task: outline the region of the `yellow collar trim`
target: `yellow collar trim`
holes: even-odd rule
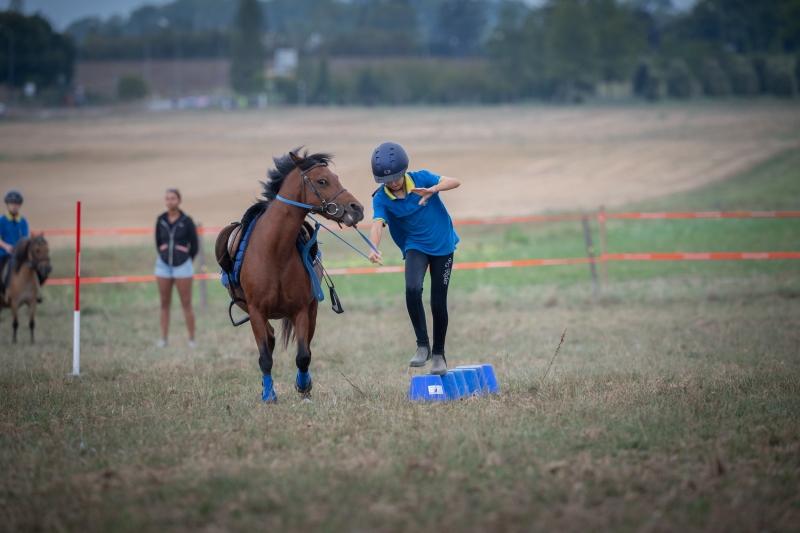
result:
[[[21,217],[19,214],[15,216],[10,213],[6,213],[5,217],[10,221],[15,222],[16,222],[20,221]]]
[[[406,197],[416,186],[413,180],[407,172],[405,175],[405,181],[404,186]],[[397,200],[396,196],[393,194],[387,186],[384,186],[384,191],[388,197],[392,200]]]

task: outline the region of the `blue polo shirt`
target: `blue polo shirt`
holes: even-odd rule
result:
[[[373,196],[373,204],[374,220],[381,220],[387,224],[392,238],[402,252],[404,259],[408,250],[414,249],[432,256],[444,256],[454,252],[460,239],[454,229],[452,220],[438,193],[431,196],[425,206],[419,205],[420,195],[409,192],[416,187],[430,188],[439,183],[440,176],[427,170],[421,170],[406,173],[405,182],[406,197],[398,198],[385,186],[377,190]]]
[[[20,216],[14,217],[7,213],[0,218],[0,239],[6,243],[15,246],[18,241],[29,236],[29,231],[28,224],[25,218]],[[0,258],[9,255],[4,249],[0,248]]]

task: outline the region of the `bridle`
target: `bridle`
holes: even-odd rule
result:
[[[299,202],[285,198],[279,194],[276,195],[275,199],[283,203],[305,209],[312,213],[316,213],[326,215],[336,221],[341,228],[341,219],[345,211],[344,206],[333,201],[347,190],[343,187],[329,199],[324,199],[306,173],[317,167],[328,165],[318,163],[304,171],[298,166],[297,168],[303,180],[303,191],[302,193],[304,202]],[[338,235],[332,230],[309,215],[309,217],[315,222],[315,226],[314,236],[318,232],[319,228],[323,228],[363,257],[369,260],[368,256]],[[316,206],[305,202],[306,198],[306,185],[311,188],[316,197],[320,200],[320,204]],[[363,232],[354,225],[353,228],[370,248],[374,252],[379,253],[377,248]]]
[[[302,179],[303,184],[302,191],[303,202],[299,202],[285,198],[278,193],[275,199],[289,205],[306,209],[310,212],[320,214],[331,218],[338,221],[344,216],[345,211],[345,207],[334,200],[347,190],[343,187],[331,197],[326,199],[320,193],[307,173],[315,168],[327,166],[321,163],[318,163],[305,170],[297,167]],[[319,205],[308,204],[306,200],[308,186],[319,201]]]
[[[45,259],[38,259],[34,257],[33,250],[33,245],[41,241],[45,240],[39,236],[32,238],[31,239],[28,245],[26,256],[23,265],[27,265],[40,279],[40,283],[43,275],[39,269],[41,264],[45,263],[49,263],[49,258]]]

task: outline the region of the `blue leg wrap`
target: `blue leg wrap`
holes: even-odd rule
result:
[[[302,372],[298,370],[296,380],[296,388],[299,393],[304,394],[308,394],[311,390],[313,386],[313,381],[311,377],[310,371]]]
[[[277,403],[277,396],[274,390],[272,376],[270,375],[264,375],[262,379],[263,386],[262,397],[262,401],[266,403]]]

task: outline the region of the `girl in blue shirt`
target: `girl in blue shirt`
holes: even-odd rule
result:
[[[408,172],[408,157],[404,149],[396,143],[387,142],[380,145],[372,154],[372,170],[375,181],[382,184],[373,195],[374,218],[370,237],[377,250],[381,240],[384,227],[388,225],[391,237],[402,252],[405,264],[406,302],[409,315],[416,336],[417,350],[410,362],[411,367],[423,367],[430,359],[432,363],[431,373],[446,374],[445,340],[448,323],[447,294],[453,263],[453,255],[459,241],[450,216],[438,193],[459,187],[460,183],[457,179],[438,175],[426,170]],[[433,346],[430,346],[422,297],[424,274],[429,268],[431,283],[431,310],[433,317]],[[381,263],[381,252],[373,251],[369,258],[374,263]]]
[[[29,237],[29,227],[26,219],[20,215],[20,210],[23,202],[23,198],[21,193],[15,190],[7,191],[4,199],[7,209],[7,214],[0,216],[0,294],[4,292],[3,285],[3,272],[5,265],[9,262],[14,248],[20,240]]]

